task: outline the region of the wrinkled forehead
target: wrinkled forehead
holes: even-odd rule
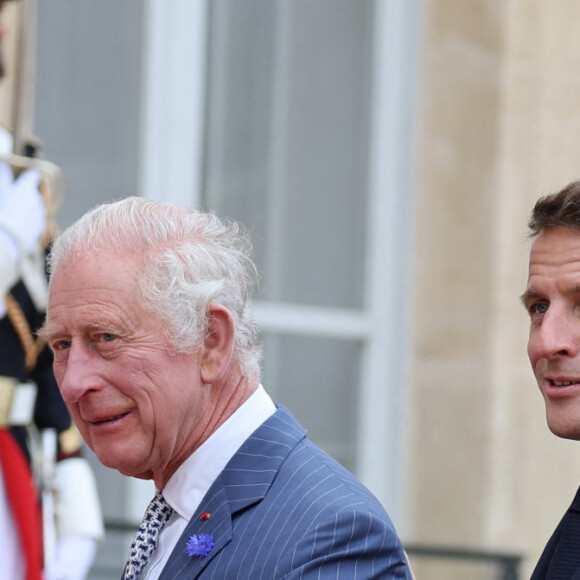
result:
[[[529,262],[529,281],[537,276],[553,278],[560,278],[580,274],[580,231],[575,229],[560,227],[555,227],[541,232],[534,241],[531,248]]]
[[[550,256],[556,260],[562,260],[570,253],[574,253],[580,246],[580,230],[561,226],[544,229],[537,235],[532,244],[530,255],[530,263],[539,256],[543,257]]]

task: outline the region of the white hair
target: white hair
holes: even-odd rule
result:
[[[251,245],[249,238],[241,226],[233,220],[220,220],[215,214],[203,212],[180,206],[160,203],[138,197],[129,197],[122,200],[101,205],[90,211],[56,238],[49,259],[50,272],[54,273],[60,264],[73,257],[87,257],[100,250],[122,253],[129,252],[142,259],[142,272],[139,282],[143,307],[159,316],[165,326],[168,345],[177,354],[192,352],[202,341],[208,327],[207,309],[210,303],[217,303],[228,309],[235,322],[234,353],[246,378],[258,378],[261,349],[257,343],[257,330],[250,311],[250,304],[253,288],[257,280],[257,271],[250,257]]]

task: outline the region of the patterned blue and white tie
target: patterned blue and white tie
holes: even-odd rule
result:
[[[145,567],[155,549],[159,533],[162,528],[170,517],[173,511],[162,495],[160,491],[158,491],[146,510],[141,525],[134,538],[131,546],[128,559],[123,576],[122,580],[137,580]]]

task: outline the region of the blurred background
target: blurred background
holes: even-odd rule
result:
[[[580,483],[579,444],[556,439],[546,428],[543,405],[526,358],[527,316],[519,303],[527,276],[527,219],[535,199],[580,177],[580,3],[573,0],[125,0],[52,0],[38,3],[34,118],[44,157],[62,167],[68,191],[57,221],[64,228],[97,203],[134,194],[209,209],[241,220],[251,231],[263,285],[254,305],[265,349],[263,383],[276,401],[286,404],[309,430],[311,438],[358,475],[384,503],[405,542],[418,580],[527,579],[544,545]],[[152,494],[152,484],[126,478],[94,463],[109,530],[90,579],[119,578],[134,530]],[[4,10],[7,50],[14,38],[8,25],[19,4],[9,1]],[[0,103],[10,127],[10,82],[4,82]]]

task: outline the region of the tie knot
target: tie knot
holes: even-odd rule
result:
[[[143,523],[155,526],[163,527],[173,512],[173,510],[167,502],[160,491],[158,490],[148,506],[143,519]]]

